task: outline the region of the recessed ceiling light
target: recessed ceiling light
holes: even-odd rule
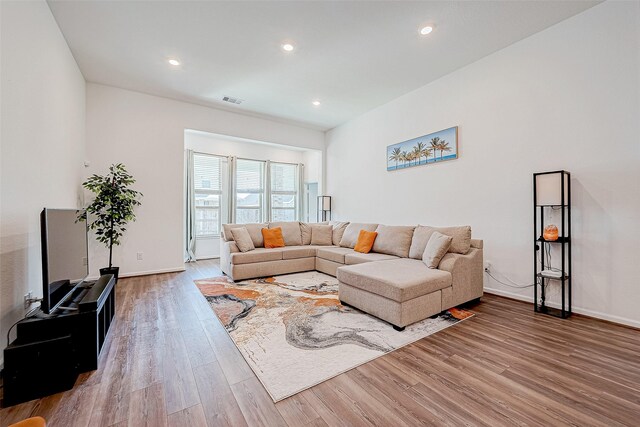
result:
[[[320,101],[316,100],[315,100],[311,103],[315,106],[319,106],[321,105]]]
[[[289,43],[286,43],[282,45],[282,49],[288,52],[290,52],[294,50],[294,46],[293,45]]]
[[[178,60],[174,59],[169,59],[168,61],[170,65],[176,66],[180,65],[180,62]]]
[[[431,26],[425,26],[420,30],[420,34],[422,35],[426,35],[430,34],[433,30],[433,27]]]

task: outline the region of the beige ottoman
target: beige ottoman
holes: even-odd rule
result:
[[[354,307],[388,322],[397,330],[403,330],[405,326],[442,312],[441,290],[450,287],[452,283],[452,275],[448,272],[436,269],[430,269],[420,260],[402,258],[394,260],[373,262],[340,267],[337,271],[337,277],[339,281],[339,299],[343,303]]]

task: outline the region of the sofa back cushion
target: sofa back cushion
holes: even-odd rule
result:
[[[232,228],[230,231],[232,235],[238,249],[242,252],[247,252],[255,249],[255,246],[248,231],[245,227],[239,227],[237,228]]]
[[[299,225],[300,225],[301,237],[302,245],[310,245],[311,243],[311,228],[313,224],[313,223],[300,222]]]
[[[340,242],[346,229],[346,228],[349,224],[349,222],[330,221],[329,224],[331,224],[333,228],[332,244],[338,246],[340,245]]]
[[[408,257],[415,226],[390,226],[379,224],[376,230],[378,235],[373,246],[373,251],[376,252],[406,258]]]
[[[420,259],[421,260],[427,244],[433,232],[437,231],[453,238],[450,246],[447,252],[465,254],[469,252],[471,241],[471,226],[441,227],[435,227],[418,225],[415,230],[409,253],[409,258]]]
[[[230,230],[233,228],[245,227],[247,230],[255,247],[264,247],[264,243],[261,231],[262,229],[267,227],[267,223],[249,223],[247,224],[223,224],[223,231],[222,236],[225,241],[233,241],[234,239],[232,234]]]
[[[302,245],[302,237],[300,223],[297,221],[293,221],[291,222],[275,222],[269,223],[269,229],[281,228],[284,241],[285,246],[298,246]]]
[[[441,260],[447,252],[453,239],[451,236],[447,236],[436,231],[432,233],[432,234],[426,246],[422,259],[428,268],[434,269],[437,268]]]
[[[342,247],[354,248],[358,238],[360,230],[371,231],[375,231],[378,225],[379,224],[361,223],[349,223],[345,229],[342,237],[339,244]]]
[[[317,224],[313,224],[311,227],[311,245],[326,246],[332,246],[332,239],[333,227],[329,224],[325,225]]]

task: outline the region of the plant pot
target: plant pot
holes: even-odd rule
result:
[[[114,276],[116,283],[117,283],[118,279],[119,267],[112,267],[110,268],[102,268],[99,270],[101,275],[106,275],[110,274]]]

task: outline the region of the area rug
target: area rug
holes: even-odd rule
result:
[[[246,360],[275,402],[281,400],[376,358],[455,324],[474,315],[466,310],[451,309],[435,318],[430,318],[409,326],[402,332],[395,331],[390,324],[350,307],[341,305],[338,299],[338,282],[336,278],[319,272],[307,272],[234,283],[226,277],[197,280],[196,284]]]

